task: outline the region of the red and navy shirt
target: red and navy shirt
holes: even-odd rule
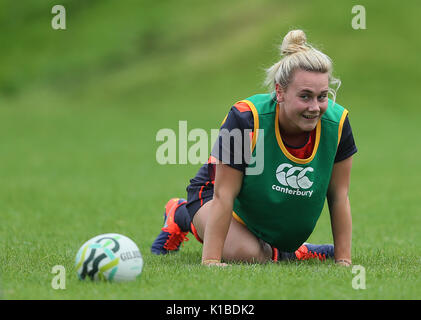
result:
[[[221,134],[220,135],[209,158],[208,162],[201,167],[194,178],[190,180],[190,184],[187,189],[205,185],[211,187],[215,177],[215,166],[211,159],[214,157],[221,161],[223,152],[230,154],[230,162],[226,163],[226,159],[224,158],[226,164],[238,170],[244,172],[247,165],[245,160],[239,164],[234,161],[234,142],[229,146],[230,150],[222,150],[223,146]],[[252,113],[248,105],[240,102],[233,106],[228,114],[224,123],[222,124],[221,129],[226,129],[230,131],[234,129],[240,129],[242,133],[247,129],[252,131],[254,128],[254,122]],[[357,150],[349,120],[347,115],[343,125],[341,138],[337,150],[335,158],[335,163],[346,159],[353,155]],[[305,159],[311,156],[314,146],[316,129],[309,134],[306,144],[299,146],[291,146],[283,142],[290,153],[297,158]]]

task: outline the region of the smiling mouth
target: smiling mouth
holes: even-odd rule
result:
[[[310,119],[310,120],[318,118],[318,115],[301,115],[306,119]]]

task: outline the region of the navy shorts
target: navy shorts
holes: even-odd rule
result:
[[[189,185],[187,188],[187,201],[186,208],[189,214],[192,222],[194,216],[197,212],[204,204],[213,199],[214,190],[214,186],[212,182],[208,181],[205,185],[200,186],[195,186]]]
[[[190,217],[192,221],[195,215],[202,206],[209,201],[213,199],[214,191],[214,181],[208,181],[205,185],[201,185],[195,186],[189,185],[187,188],[187,201],[186,208]],[[192,232],[198,241],[203,243],[202,239],[199,236],[194,226],[191,222]],[[232,212],[233,218],[245,226],[247,226],[242,219],[234,212]]]

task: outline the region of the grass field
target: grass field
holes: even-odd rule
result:
[[[126,1],[61,1],[67,10],[67,30],[56,31],[51,28],[51,8],[55,3],[46,0],[34,2],[3,1],[0,5],[0,190],[0,299],[421,299],[420,174],[418,170],[421,148],[419,136],[419,85],[421,40],[418,34],[421,4],[416,1],[375,3],[368,1],[340,3],[333,1],[288,3],[281,1],[210,1],[199,4],[194,1]],[[185,188],[200,165],[159,165],[156,160],[156,133],[162,128],[178,129],[178,120],[187,120],[189,129],[202,128],[208,131],[218,127],[233,102],[263,91],[264,68],[270,66],[278,57],[277,44],[290,28],[303,28],[307,33],[310,41],[330,55],[335,63],[335,72],[343,81],[336,101],[350,110],[350,119],[358,149],[354,159],[350,196],[353,216],[353,263],[366,269],[366,290],[354,290],[351,284],[354,275],[350,268],[337,267],[332,263],[309,262],[254,265],[238,264],[224,269],[200,267],[201,246],[192,236],[179,253],[168,256],[152,256],[150,246],[161,226],[163,207],[170,197],[186,197]],[[134,239],[143,254],[145,266],[141,277],[131,284],[79,282],[74,267],[74,258],[79,247],[92,236],[110,232],[120,233]],[[309,242],[332,243],[329,215],[325,209]],[[353,4],[365,5],[367,13],[367,30],[354,30],[351,26]],[[63,265],[66,269],[66,290],[54,290],[51,286],[53,265]]]

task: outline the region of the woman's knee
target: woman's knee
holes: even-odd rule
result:
[[[231,222],[225,242],[222,256],[224,260],[231,261],[255,262],[264,263],[271,259],[271,247],[263,241],[259,239],[248,230],[247,227],[232,218]],[[212,199],[201,207],[195,215],[193,219],[193,224],[199,237],[203,240],[207,220],[211,212]]]
[[[204,234],[206,226],[207,220],[211,210],[210,208],[213,200],[209,200],[211,201],[206,202],[196,213],[193,218],[192,222],[196,230],[198,236],[202,239],[204,239]]]
[[[235,220],[233,218],[224,247],[223,256],[224,260],[233,261],[254,262],[265,263],[271,259],[271,246],[254,236],[245,226],[241,225]]]

